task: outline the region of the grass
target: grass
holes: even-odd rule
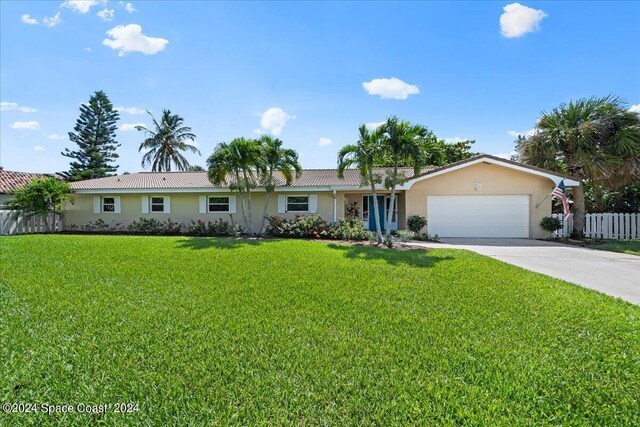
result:
[[[590,247],[597,249],[636,255],[640,256],[640,240],[620,241],[622,240],[608,240],[603,243],[597,243]]]
[[[613,298],[466,251],[396,251],[309,241],[251,241],[174,237],[35,235],[0,238],[0,394],[3,402],[66,404],[139,403],[139,412],[124,414],[0,414],[0,425],[124,425],[488,425],[640,425],[640,308]]]

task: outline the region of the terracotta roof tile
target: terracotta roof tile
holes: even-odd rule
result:
[[[0,193],[8,193],[16,190],[25,186],[34,179],[38,178],[42,178],[48,176],[55,176],[51,174],[32,173],[22,172],[8,171],[0,168]]]

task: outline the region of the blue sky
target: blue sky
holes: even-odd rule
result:
[[[69,160],[59,154],[65,147],[73,148],[66,136],[75,124],[79,107],[96,90],[105,90],[115,106],[126,107],[119,122],[119,172],[142,170],[137,149],[143,135],[126,129],[132,124],[149,122],[148,115],[135,113],[147,109],[158,115],[164,107],[180,114],[195,133],[203,157],[191,157],[192,163],[203,165],[217,143],[241,136],[252,137],[261,132],[274,133],[299,152],[304,167],[335,167],[338,148],[356,140],[358,124],[381,122],[391,114],[427,126],[443,139],[477,139],[475,150],[492,154],[512,152],[515,133],[531,130],[540,112],[570,99],[593,95],[619,94],[631,106],[640,104],[640,2],[451,2],[249,3],[143,1],[47,2],[1,1],[0,6],[0,101],[0,164],[10,170],[48,172],[67,170]]]

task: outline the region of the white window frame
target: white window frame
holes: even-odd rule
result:
[[[231,201],[229,196],[207,196],[207,212],[210,213],[230,213]],[[226,205],[227,209],[225,210],[211,210],[211,205]],[[211,198],[215,198],[222,199],[223,198],[227,200],[227,202],[225,203],[221,203],[217,202],[215,203],[211,202]]]
[[[166,198],[162,196],[150,196],[149,201],[149,213],[164,213],[167,211],[166,206]],[[162,211],[158,211],[153,209],[154,205],[159,205],[158,203],[154,203],[153,199],[161,199],[162,201]]]
[[[116,213],[116,197],[114,196],[103,196],[101,199],[101,213]],[[112,210],[105,210],[105,206],[106,206],[108,205],[112,206]],[[111,199],[114,201],[111,203],[106,203],[106,199]]]
[[[294,213],[298,212],[302,213],[309,212],[310,206],[310,196],[308,195],[287,195],[286,197],[285,204],[285,208],[286,212],[294,212]],[[299,197],[303,197],[307,199],[306,204],[308,209],[304,210],[295,210],[289,209],[290,202],[289,201],[290,198],[296,198]],[[293,204],[304,204],[299,202],[297,203],[290,203]]]

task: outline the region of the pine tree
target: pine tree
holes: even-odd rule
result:
[[[103,91],[96,91],[90,98],[88,104],[82,104],[80,108],[80,114],[73,131],[68,133],[70,141],[78,145],[78,150],[72,151],[67,148],[60,154],[75,160],[70,163],[70,171],[59,173],[69,181],[74,181],[104,177],[113,175],[119,166],[112,164],[119,156],[115,151],[120,145],[116,140],[115,132],[117,128],[116,123],[119,118],[119,114]]]

